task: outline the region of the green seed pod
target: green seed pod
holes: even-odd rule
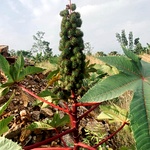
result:
[[[79,51],[76,55],[76,57],[80,60],[82,57],[82,55]]]
[[[82,23],[82,20],[78,18],[77,20],[76,18],[76,23],[77,27],[81,27]]]
[[[77,76],[78,78],[78,71],[74,70],[76,71],[72,71],[72,77],[76,78]]]
[[[66,41],[65,46],[65,48],[69,48],[71,46],[71,42],[70,41]]]
[[[65,25],[65,24],[68,20],[66,15],[65,17],[63,17],[61,24],[62,26],[62,24]]]
[[[73,37],[75,35],[75,31],[72,29],[71,28],[68,32],[68,37]]]
[[[70,15],[70,22],[72,23],[76,23],[77,19],[76,15],[77,14],[73,13]]]
[[[72,28],[77,28],[77,24],[76,23],[72,23]]]
[[[79,29],[76,29],[75,33],[76,37],[82,37],[83,36],[83,32]]]
[[[61,11],[60,13],[60,17],[61,15],[63,18],[64,14],[64,11]]]
[[[76,57],[74,55],[73,58],[72,56],[70,60],[73,61],[71,62],[76,61]]]
[[[65,24],[65,28],[68,29],[70,29],[72,25],[71,24],[68,20]]]
[[[66,87],[65,89],[69,91],[71,91],[72,87],[72,84],[70,82]]]
[[[75,12],[77,18],[80,18],[81,16],[79,12]]]
[[[71,4],[70,8],[72,11],[76,10],[76,5],[75,4]]]
[[[71,40],[71,42],[72,46],[73,46],[77,45],[78,41],[79,40],[75,37],[74,36]]]
[[[73,54],[75,55],[80,51],[79,47],[75,47],[73,50]]]
[[[65,17],[63,16],[68,16],[69,14],[69,13],[68,9],[66,9],[60,12],[60,16]]]

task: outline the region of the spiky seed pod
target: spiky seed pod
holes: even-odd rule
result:
[[[76,57],[74,56],[73,56],[69,59],[73,62],[74,61],[76,61]]]
[[[65,46],[65,48],[69,48],[71,46],[71,42],[70,41],[66,41]]]
[[[67,16],[63,17],[61,24],[61,25],[65,25],[66,21],[67,23],[68,18],[66,17]]]
[[[75,55],[80,51],[80,48],[78,47],[74,47],[73,52],[74,56]]]
[[[76,4],[71,4],[70,9],[73,11],[77,10],[76,9]]]
[[[72,28],[71,27],[71,24],[68,20],[65,24],[65,28],[68,29]]]
[[[83,33],[80,29],[76,29],[75,33],[76,35],[76,37],[83,37]]]
[[[75,12],[77,18],[80,18],[81,16],[79,12]]]
[[[70,15],[70,22],[72,23],[76,23],[77,19],[76,15],[77,14],[73,13]]]
[[[77,20],[76,18],[76,23],[77,27],[81,27],[82,23],[82,21],[79,17]]]
[[[68,9],[66,9],[60,12],[60,16],[65,17],[63,16],[68,16],[69,14],[69,13]]]
[[[77,28],[77,24],[76,23],[72,23],[72,28]]]
[[[79,60],[81,60],[82,56],[82,53],[78,52],[76,55]]]
[[[76,7],[74,4],[67,7],[67,10],[69,10],[70,8],[71,11],[63,11],[63,17],[61,25],[61,31],[60,35],[61,39],[60,45],[60,49],[62,52],[60,56],[61,59],[60,64],[61,81],[60,84],[61,91],[65,91],[64,90],[68,93],[68,95],[72,93],[73,92],[76,94],[78,94],[78,90],[81,88],[82,84],[83,76],[85,65],[85,56],[82,51],[84,47],[84,43],[82,37],[83,37],[83,33],[79,28],[82,24],[82,22],[80,18],[80,14],[77,12],[75,12]],[[70,12],[70,14],[65,13],[67,12]]]
[[[72,68],[74,69],[78,67],[78,63],[75,61],[73,61],[72,64]]]
[[[71,44],[72,46],[76,46],[78,42],[78,38],[74,37],[71,39]]]
[[[68,29],[68,37],[72,37],[76,34],[75,33],[74,29],[70,29],[69,31]]]

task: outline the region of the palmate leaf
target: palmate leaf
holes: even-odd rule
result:
[[[143,83],[143,87],[141,82],[141,86],[138,87],[134,94],[133,100],[131,102],[130,109],[130,113],[131,127],[134,134],[134,137],[136,141],[137,147],[137,149],[142,150],[148,150],[150,147],[150,91],[149,93],[150,85],[147,83]]]
[[[80,102],[102,102],[108,100],[110,100],[120,95],[126,91],[131,90],[133,90],[134,93],[133,98],[130,105],[130,118],[131,126],[134,136],[136,142],[136,146],[137,150],[143,150],[150,149],[150,63],[145,62],[142,60],[137,56],[130,51],[129,52],[127,49],[123,49],[126,55],[129,59],[130,63],[127,62],[125,58],[121,59],[115,56],[116,60],[111,58],[111,57],[106,58],[106,60],[104,57],[103,61],[107,61],[107,63],[111,64],[118,68],[122,73],[116,74],[118,75],[111,76],[107,78],[101,82],[98,83],[93,87],[81,98]]]
[[[122,73],[107,77],[105,80],[99,82],[94,86],[82,97],[80,101],[83,102],[100,102],[112,99],[117,97],[124,93],[125,91],[130,90],[134,90],[134,86],[135,88],[139,83],[139,77],[135,76],[130,76],[126,74]]]
[[[132,75],[140,75],[140,71],[137,67],[131,60],[126,57],[122,56],[110,56],[106,57],[100,57],[100,61],[101,60],[108,64],[112,66],[114,66],[119,70],[127,74]]]

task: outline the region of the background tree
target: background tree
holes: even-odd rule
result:
[[[121,33],[122,34],[116,33],[116,37],[119,43],[124,46],[128,46],[128,41],[126,37],[125,30],[122,30]]]
[[[133,33],[131,32],[129,32],[129,35],[127,40],[125,30],[123,30],[122,29],[121,34],[117,33],[116,34],[117,41],[121,44],[120,45],[125,47],[132,51],[136,54],[138,54],[138,55],[146,52],[146,48],[142,46],[142,45],[139,40],[141,39],[139,38],[135,38],[133,41]],[[134,40],[134,44],[133,42]]]
[[[33,38],[35,41],[31,49],[31,53],[32,51],[33,55],[39,53],[43,54],[42,55],[42,56],[47,55],[51,56],[52,54],[52,49],[49,47],[50,43],[49,42],[44,40],[44,35],[45,33],[41,31],[39,31],[35,34],[37,35],[33,35]]]
[[[92,52],[93,48],[90,43],[91,42],[87,42],[85,43],[84,44],[84,53],[87,55],[92,55]]]

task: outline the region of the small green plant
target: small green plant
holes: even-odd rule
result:
[[[120,71],[118,74],[108,77],[104,80],[103,81],[98,83],[93,87],[81,98],[80,102],[103,102],[117,97],[129,90],[133,91],[134,93],[133,98],[130,105],[130,112],[129,117],[131,126],[134,136],[136,143],[136,147],[138,150],[142,150],[149,149],[150,147],[150,138],[149,134],[150,128],[149,129],[150,122],[149,118],[150,116],[150,112],[149,101],[150,97],[149,93],[150,83],[150,64],[142,60],[136,55],[129,50],[123,47],[123,50],[126,56],[115,56],[101,57],[100,59],[110,65],[114,66]],[[123,124],[127,124],[126,120]]]
[[[11,150],[15,150],[13,149],[18,150],[22,150],[22,148],[16,143],[12,141],[7,139],[8,138],[2,137],[4,133],[6,133],[9,129],[8,124],[13,120],[13,116],[10,116],[6,118],[0,120],[0,137],[1,135],[0,140],[0,146],[1,150],[7,150],[5,149]],[[0,107],[0,116],[2,115],[7,108],[11,101],[14,95],[14,93],[13,93],[9,100],[4,104]]]
[[[1,84],[1,87],[5,88],[6,87],[15,83],[17,83],[21,81],[28,75],[42,72],[43,71],[45,70],[43,69],[38,67],[32,66],[30,66],[24,67],[24,59],[22,55],[19,56],[14,64],[10,65],[8,61],[0,54],[0,69],[4,74],[6,78],[6,79],[5,83]],[[3,89],[2,91],[4,91]]]
[[[10,116],[6,118],[0,120],[0,136],[1,136],[6,132],[9,130],[8,124],[12,121],[13,117],[14,116]],[[12,95],[8,101],[0,107],[0,117],[6,109],[10,103],[14,95],[13,93]]]

